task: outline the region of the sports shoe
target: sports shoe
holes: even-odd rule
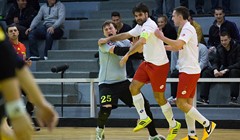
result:
[[[96,130],[96,140],[104,140],[105,138],[104,133],[104,129],[100,128],[97,127]]]
[[[176,104],[176,98],[175,98],[172,96],[168,98],[167,101],[171,104]]]
[[[209,100],[205,99],[199,99],[201,100],[197,101],[198,104],[207,105],[209,104]]]
[[[240,103],[238,103],[238,101],[236,97],[232,97],[230,102],[228,103],[231,105],[240,105]]]
[[[174,128],[170,128],[169,131],[169,133],[166,139],[167,140],[174,140],[174,139],[177,135],[177,134],[181,127],[181,123],[180,123],[176,121],[176,126]]]
[[[133,129],[133,132],[136,132],[144,128],[150,123],[152,122],[152,121],[150,117],[145,118],[147,119],[139,120],[140,121],[136,124],[138,125]]]
[[[182,140],[198,140],[198,138],[195,134],[195,136],[191,136],[187,135],[187,136],[181,139]]]
[[[150,135],[148,140],[163,140],[167,139],[163,136],[161,135],[158,135],[154,136],[153,137],[151,136]]]
[[[210,121],[210,125],[207,127],[205,127],[203,131],[203,135],[202,140],[206,140],[212,133],[214,130],[216,126],[216,124],[214,122]]]

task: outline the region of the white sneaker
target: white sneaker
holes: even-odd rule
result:
[[[46,56],[44,56],[44,60],[48,60],[48,57]]]
[[[154,136],[153,137],[151,136],[150,135],[148,140],[163,140],[167,139],[163,136],[161,135],[158,135]]]
[[[167,101],[171,104],[176,104],[176,98],[173,98],[172,96],[168,98]]]
[[[100,128],[97,127],[96,130],[96,140],[104,140],[105,138],[104,133],[104,129]]]

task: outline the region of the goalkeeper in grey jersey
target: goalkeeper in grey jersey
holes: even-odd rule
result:
[[[98,114],[96,134],[96,140],[104,140],[104,128],[107,120],[111,113],[111,110],[118,107],[118,98],[129,107],[135,106],[133,104],[132,97],[131,93],[129,89],[130,82],[127,78],[126,71],[126,67],[121,67],[119,63],[121,59],[128,51],[132,43],[128,40],[122,40],[124,41],[109,42],[105,44],[99,46],[100,71],[99,74],[99,90],[100,110]],[[106,37],[117,34],[117,29],[115,24],[111,21],[105,21],[102,26],[103,33]],[[149,133],[149,140],[165,140],[164,136],[159,135],[155,129],[154,122],[152,122],[147,126]],[[145,103],[145,108],[147,113],[149,117],[153,120],[152,114],[150,110],[150,106],[148,101],[144,97]]]

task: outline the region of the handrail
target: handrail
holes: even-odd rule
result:
[[[48,79],[44,78],[46,79],[35,79],[37,83],[62,83],[60,82],[67,83],[77,83],[75,82],[84,83],[90,83],[90,116],[91,118],[95,118],[96,116],[96,110],[97,106],[96,101],[96,97],[94,87],[94,83],[96,83],[98,82],[98,78],[67,78],[59,79],[61,78]],[[215,83],[238,82],[240,83],[240,78],[201,78],[197,81],[200,82],[213,82]],[[178,78],[167,78],[167,83],[176,82],[178,82]],[[194,104],[196,107],[196,95],[194,98]],[[131,80],[133,79],[128,79]]]

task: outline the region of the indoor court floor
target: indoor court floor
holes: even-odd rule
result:
[[[91,127],[75,127],[77,128],[69,127],[59,127],[55,129],[54,128],[53,132],[49,132],[44,128],[34,134],[33,140],[95,140],[95,128]],[[148,136],[147,129],[144,129],[138,132],[132,132],[132,128],[126,128],[120,127],[122,128],[113,127],[115,128],[109,128],[109,127],[105,129],[105,140],[148,140]],[[240,140],[240,130],[238,129],[215,129],[215,130],[211,136],[208,140]],[[183,128],[184,129],[181,129],[176,139],[176,140],[180,140],[181,138],[185,137],[187,133],[187,129]],[[157,131],[163,135],[166,136],[168,131],[166,128],[157,128]],[[201,140],[202,133],[202,129],[197,129],[197,132],[199,140]]]

